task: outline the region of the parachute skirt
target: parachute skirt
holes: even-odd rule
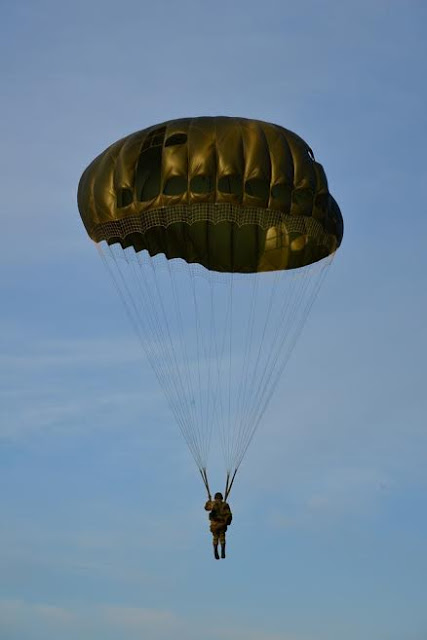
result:
[[[146,250],[152,257],[163,252],[168,259],[181,258],[189,263],[198,263],[212,271],[242,273],[259,272],[297,268],[320,260],[334,252],[337,245],[336,235],[325,231],[320,222],[312,217],[295,216],[272,210],[263,210],[253,207],[249,208],[228,204],[207,204],[203,205],[177,205],[173,207],[157,209],[146,213],[99,225],[94,234],[96,241],[105,240],[110,244],[119,244],[124,249],[132,246],[136,252]]]

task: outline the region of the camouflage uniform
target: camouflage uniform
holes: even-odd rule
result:
[[[228,504],[221,499],[217,498],[218,494],[217,493],[214,500],[208,500],[205,505],[205,510],[210,512],[209,516],[210,524],[210,530],[212,534],[215,557],[219,558],[217,550],[219,542],[222,548],[222,557],[225,558],[225,536],[228,526],[232,520],[232,513]]]

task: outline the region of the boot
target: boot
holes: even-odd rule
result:
[[[214,555],[215,559],[219,560],[220,558],[218,552],[218,545],[214,545]]]
[[[226,556],[225,551],[225,542],[222,546],[221,544],[221,557],[223,560]]]

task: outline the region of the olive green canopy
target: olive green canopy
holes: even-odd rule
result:
[[[94,241],[134,248],[136,252],[146,250],[153,256],[162,252],[168,258],[181,258],[190,263],[198,263],[213,271],[246,273],[299,268],[315,262],[333,253],[342,242],[343,222],[338,205],[329,193],[325,174],[321,165],[315,161],[312,151],[299,136],[279,126],[255,120],[226,117],[199,117],[169,121],[132,134],[116,142],[96,158],[83,173],[78,190],[79,209],[88,234]]]

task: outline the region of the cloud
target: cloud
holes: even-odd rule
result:
[[[39,370],[46,368],[57,367],[113,365],[119,365],[140,362],[143,356],[140,349],[135,348],[136,339],[132,337],[134,339],[104,340],[94,338],[86,339],[52,340],[42,340],[26,344],[21,341],[15,347],[16,351],[0,356],[0,366],[9,371]]]
[[[36,625],[41,624],[50,627],[59,627],[68,626],[76,620],[76,614],[71,610],[59,606],[43,603],[31,603],[16,599],[5,599],[0,601],[0,628],[14,630],[18,628],[22,625],[26,626],[27,621]]]
[[[166,638],[177,624],[177,619],[171,612],[153,609],[108,605],[96,605],[92,607],[67,607],[53,605],[49,603],[30,602],[22,600],[2,600],[0,604],[0,632],[4,638],[38,639],[43,637],[47,640],[57,638],[70,639],[74,637],[109,638],[115,638],[120,633],[126,633],[127,639],[144,637],[156,639]]]
[[[292,483],[292,496],[289,502],[281,499],[272,505],[268,514],[267,520],[273,529],[311,529],[331,525],[348,517],[364,518],[376,512],[389,491],[394,489],[394,480],[380,470],[372,468],[361,468],[341,467],[314,472],[312,476]]]
[[[119,606],[105,605],[98,608],[103,619],[109,624],[126,629],[140,631],[149,627],[155,627],[158,629],[172,628],[177,626],[178,622],[178,618],[169,611],[156,610],[126,606]]]
[[[144,415],[150,415],[151,408],[158,405],[157,418],[165,408],[158,402],[161,397],[160,391],[144,391],[142,396],[142,390],[116,391],[107,389],[103,390],[89,390],[85,392],[71,388],[65,389],[45,389],[37,391],[16,390],[3,395],[4,402],[0,414],[0,437],[9,440],[18,440],[42,433],[48,430],[57,434],[80,435],[100,428],[104,430],[121,426],[124,422],[129,425],[135,424],[136,419],[144,410]]]
[[[97,604],[92,607],[78,606],[59,606],[48,603],[30,602],[22,600],[1,600],[0,605],[0,630],[8,640],[53,640],[59,636],[63,640],[73,640],[77,637],[85,637],[94,640],[112,640],[124,634],[127,640],[139,640],[144,637],[153,640],[170,640],[171,635],[179,640],[255,640],[308,640],[308,638],[283,632],[270,632],[265,629],[248,628],[245,624],[240,625],[224,616],[220,625],[212,625],[211,620],[205,620],[200,617],[191,620],[168,609],[152,608],[114,604]]]
[[[157,414],[165,409],[162,393],[148,365],[144,367],[143,352],[132,339],[114,341],[90,339],[86,340],[41,340],[26,344],[16,340],[5,346],[0,357],[0,379],[4,379],[0,396],[1,401],[0,418],[0,436],[9,439],[20,439],[24,436],[51,428],[57,431],[68,430],[76,433],[82,424],[86,430],[91,425],[112,426],[126,415],[131,423],[133,417],[143,406],[146,413],[156,406]],[[126,370],[126,377],[121,375],[122,370]]]

